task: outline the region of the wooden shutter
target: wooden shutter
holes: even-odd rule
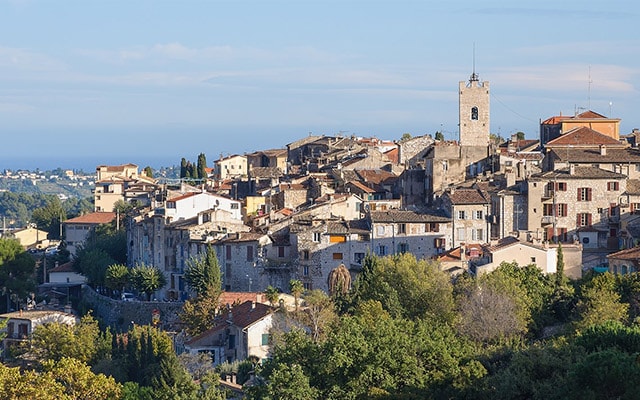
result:
[[[589,213],[587,215],[587,226],[591,226],[592,224],[592,215],[593,214]]]

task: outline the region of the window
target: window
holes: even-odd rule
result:
[[[333,260],[342,260],[343,258],[343,253],[333,253],[332,258],[333,256]]]
[[[559,203],[561,204],[557,204],[557,215],[562,217],[566,217],[568,214],[568,208],[567,204],[563,203]]]
[[[384,226],[378,226],[377,229],[377,235],[379,236],[383,236],[385,234],[385,230]]]
[[[577,193],[577,200],[580,201],[591,201],[592,197],[592,192],[591,188],[588,188],[584,187],[582,188],[578,188]]]
[[[232,334],[230,335],[229,336],[229,349],[235,349],[236,345],[236,335]]]
[[[457,231],[457,239],[460,240],[465,240],[465,228],[458,228]]]
[[[543,204],[543,216],[552,216],[554,215],[553,208],[553,204]]]
[[[478,107],[475,107],[475,106],[471,108],[471,120],[478,120]]]
[[[460,210],[459,212],[458,210],[458,219],[462,220],[466,219],[466,214],[464,210]]]
[[[250,262],[252,262],[254,258],[254,253],[253,246],[251,245],[247,245],[246,250],[247,261]]]
[[[285,247],[283,246],[279,246],[278,249],[278,257],[281,258],[285,257]]]
[[[476,210],[475,213],[475,219],[479,219],[479,220],[483,219],[483,210]]]
[[[365,256],[365,253],[359,252],[361,253],[355,253],[354,256],[354,262],[357,264],[362,264],[362,262]]]
[[[309,266],[305,265],[303,267],[303,275],[305,276],[309,276]]]
[[[481,241],[483,241],[484,240],[483,229],[475,229],[473,230],[472,231],[472,240]]]
[[[536,262],[536,257],[531,257],[530,259],[532,264],[535,264]]]
[[[398,245],[398,252],[400,253],[404,253],[408,252],[409,248],[409,247],[407,243],[401,243],[399,244]]]
[[[307,291],[313,290],[313,288],[312,283],[308,282],[303,282],[303,288]]]
[[[437,223],[426,223],[425,226],[425,232],[439,232],[439,224]]]
[[[309,260],[310,255],[309,250],[303,250],[302,253],[302,259],[305,260]]]
[[[226,259],[229,260],[231,259],[232,250],[231,245],[226,245],[225,250],[226,248]]]
[[[379,245],[378,248],[378,255],[381,256],[385,256],[387,253],[387,249],[385,245]]]
[[[231,203],[231,207],[229,208],[234,209],[239,209],[239,203]]]
[[[321,240],[321,233],[319,232],[314,232],[313,235],[313,241],[316,242],[320,242]]]
[[[262,333],[261,342],[261,346],[262,344],[264,346],[269,345],[269,334],[265,334],[267,333],[263,334]]]
[[[441,249],[445,247],[445,239],[443,238],[435,238],[434,241],[434,247],[437,248]]]
[[[613,182],[607,182],[607,190],[610,191],[618,191],[619,189],[619,182],[615,181]]]
[[[399,224],[398,225],[398,233],[401,234],[406,234],[406,224],[402,223],[401,223]]]
[[[576,225],[580,227],[586,226],[590,226],[592,222],[592,217],[590,213],[579,213],[578,212],[577,217]]]
[[[567,191],[567,183],[565,182],[557,182],[556,185],[556,190],[559,191]]]
[[[330,235],[330,242],[333,243],[339,243],[346,242],[346,237],[342,235]]]

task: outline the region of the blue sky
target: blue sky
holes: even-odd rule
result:
[[[467,80],[472,71],[475,45],[475,68],[481,79],[491,81],[491,132],[505,136],[521,130],[532,138],[537,137],[539,120],[588,108],[621,119],[622,134],[640,126],[639,100],[640,54],[639,14],[633,1],[405,1],[311,1],[307,0],[273,1],[161,1],[121,0],[106,1],[0,0],[0,169],[20,165],[44,168],[60,159],[60,166],[75,167],[72,160],[83,159],[83,165],[124,162],[167,165],[184,157],[194,160],[203,151],[210,162],[221,155],[281,147],[308,134],[374,136],[384,139],[398,139],[406,132],[417,135],[443,130],[447,138],[457,138],[457,81]]]

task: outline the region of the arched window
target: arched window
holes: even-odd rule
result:
[[[474,106],[474,107],[471,108],[471,120],[478,120],[478,108]]]
[[[620,271],[622,275],[623,275],[627,274],[628,270],[627,266],[626,265],[622,265],[621,267],[621,271]]]

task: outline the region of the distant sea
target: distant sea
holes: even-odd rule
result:
[[[179,165],[181,157],[150,157],[146,156],[135,158],[137,157],[105,155],[107,156],[75,157],[31,157],[26,156],[13,158],[3,157],[0,161],[0,171],[8,169],[11,170],[25,170],[34,171],[38,169],[41,171],[53,170],[58,168],[76,170],[81,170],[87,173],[95,172],[97,166],[102,165],[119,165],[129,163],[137,164],[140,170],[148,166],[157,169]]]

